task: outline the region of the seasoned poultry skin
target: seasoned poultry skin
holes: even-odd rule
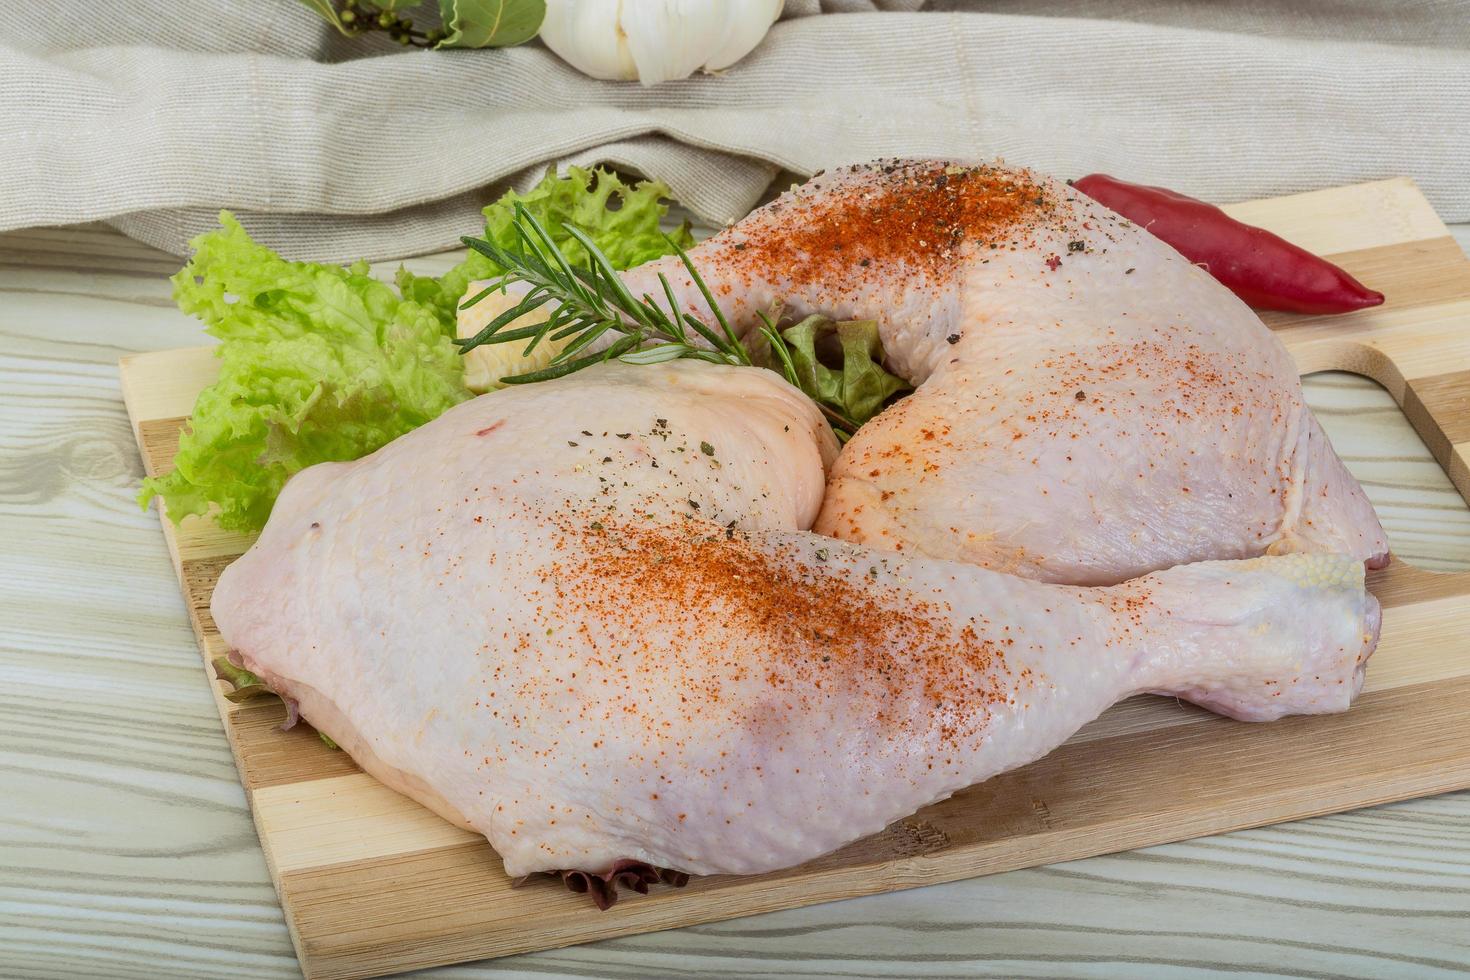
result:
[[[693,249],[689,255],[738,330],[752,330],[762,311],[877,320],[889,367],[919,389],[861,428],[834,464],[817,531],[893,551],[961,560],[1043,581],[1108,585],[1177,563],[1301,552],[1340,553],[1382,566],[1389,548],[1376,514],[1304,403],[1297,370],[1288,352],[1252,311],[1206,273],[1152,235],[1059,181],[1023,169],[932,161],[881,161],[820,174]],[[647,264],[624,275],[634,294],[663,295],[656,276],[665,274],[688,311],[708,317],[707,307],[677,258]]]
[[[571,869],[597,874],[635,862],[696,873],[755,873],[789,866],[838,848],[957,790],[1043,755],[1118,699],[1143,690],[1173,693],[1244,720],[1344,710],[1358,689],[1378,631],[1378,605],[1364,589],[1362,564],[1345,556],[1301,555],[1185,565],[1105,589],[1046,584],[961,563],[833,540],[807,530],[823,505],[823,470],[837,446],[811,403],[772,372],[684,361],[646,367],[610,363],[563,379],[480,396],[358,462],[315,465],[290,480],[258,542],[222,573],[210,605],[216,624],[242,661],[383,782],[487,837],[512,875]]]

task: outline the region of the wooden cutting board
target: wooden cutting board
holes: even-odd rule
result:
[[[1361,700],[1345,715],[1290,719],[1262,726],[1232,722],[1175,701],[1144,696],[1119,704],[1049,756],[897,822],[883,832],[802,867],[764,876],[696,878],[684,889],[629,896],[607,913],[545,878],[515,888],[484,839],[457,829],[359,771],[344,753],[327,749],[306,725],[282,733],[279,702],[230,704],[215,682],[216,698],[304,973],[311,978],[362,977],[596,940],[1026,867],[1470,787],[1470,573],[1435,574],[1397,562],[1369,579],[1384,608],[1382,639]],[[1470,263],[1411,181],[1399,179],[1236,205],[1231,212],[1332,258],[1388,295],[1384,307],[1344,317],[1268,317],[1305,372],[1339,368],[1367,375],[1390,390],[1463,496],[1470,486]],[[148,474],[168,472],[195,395],[216,376],[207,347],[134,355],[121,361],[123,391]],[[205,663],[227,652],[207,610],[216,576],[252,540],[192,519],[163,525]]]

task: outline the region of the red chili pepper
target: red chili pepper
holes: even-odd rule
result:
[[[1200,266],[1252,307],[1318,314],[1348,312],[1382,304],[1384,294],[1369,289],[1339,267],[1263,229],[1237,221],[1213,205],[1163,188],[1135,184],[1095,173],[1072,182],[1078,190],[1144,228]]]

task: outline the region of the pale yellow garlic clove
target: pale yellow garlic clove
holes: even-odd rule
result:
[[[533,372],[549,366],[552,358],[564,348],[571,338],[559,341],[543,338],[528,355],[524,353],[528,339],[498,344],[484,344],[469,351],[464,355],[464,383],[469,390],[480,393],[504,387],[499,379]],[[503,312],[515,305],[519,297],[508,295],[501,290],[489,294],[469,308],[459,310],[455,334],[460,338],[472,337]],[[546,321],[553,307],[549,304],[518,317],[503,329],[508,331]],[[490,283],[482,282],[471,283],[464,299],[477,294]]]

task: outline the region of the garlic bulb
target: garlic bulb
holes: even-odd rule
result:
[[[540,370],[549,366],[552,358],[571,341],[571,337],[556,342],[548,337],[536,345],[528,356],[524,353],[526,341],[481,345],[464,353],[464,383],[469,390],[478,394],[503,387],[500,379]],[[462,338],[472,337],[504,311],[511,308],[520,299],[501,290],[490,294],[469,308],[460,310],[457,317],[456,336]],[[506,329],[516,329],[542,322],[550,316],[549,304],[525,314],[510,323]],[[487,281],[470,283],[464,299],[477,294],[491,283]]]
[[[638,80],[645,85],[687,77],[697,70],[717,71],[735,63],[759,44],[782,11],[784,0],[548,0],[539,36],[556,54],[588,75],[601,79]]]

